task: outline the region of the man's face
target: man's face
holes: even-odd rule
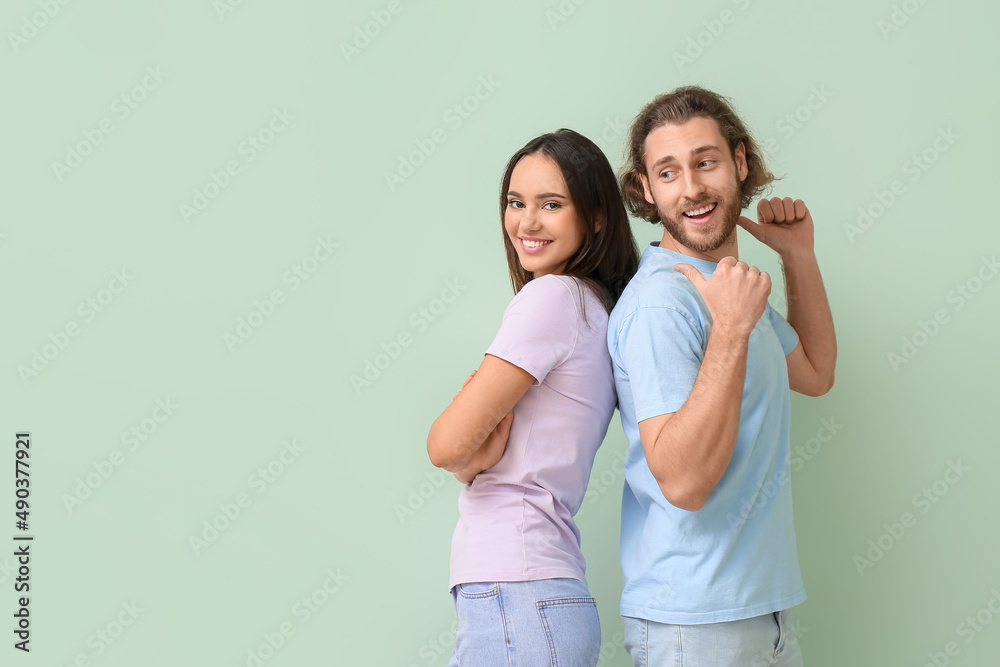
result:
[[[736,149],[735,160],[714,118],[694,117],[681,124],[667,123],[653,130],[646,138],[643,182],[646,201],[655,205],[666,230],[679,244],[699,253],[710,253],[726,243],[733,235],[741,212],[739,184],[748,174],[742,142]]]

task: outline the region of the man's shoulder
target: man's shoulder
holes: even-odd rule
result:
[[[642,268],[628,284],[612,311],[611,319],[612,323],[619,323],[639,310],[647,308],[665,308],[675,310],[691,318],[699,318],[702,310],[702,300],[695,287],[685,275],[673,269],[673,263],[656,263]]]

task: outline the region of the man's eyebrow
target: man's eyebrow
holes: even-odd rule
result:
[[[650,168],[651,171],[656,171],[660,166],[677,161],[676,157],[672,155],[668,155],[660,158]],[[715,150],[721,152],[721,149],[714,145],[704,145],[691,151],[692,156]]]
[[[563,195],[557,193],[553,193],[543,193],[536,196],[536,199],[558,198],[563,199],[567,199],[567,197]],[[508,191],[508,196],[511,196],[519,198],[523,198],[520,194],[514,191]]]

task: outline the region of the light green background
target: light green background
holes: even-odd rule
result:
[[[14,432],[32,431],[32,652],[12,649],[13,558],[0,556],[1,664],[133,666],[239,665],[285,622],[295,631],[264,665],[445,665],[455,618],[445,584],[459,483],[436,476],[424,449],[426,432],[491,341],[511,294],[500,239],[496,191],[507,157],[534,135],[566,126],[599,140],[615,166],[621,165],[622,128],[652,96],[683,84],[698,83],[730,96],[762,140],[771,139],[777,195],[804,199],[815,218],[817,250],[835,317],[840,351],[837,386],[822,399],[793,398],[792,445],[805,447],[827,418],[843,425],[794,475],[796,530],[808,601],[797,610],[807,665],[920,665],[955,640],[954,666],[993,666],[1000,651],[1000,618],[970,636],[957,628],[1000,591],[997,473],[1000,279],[983,283],[970,301],[955,295],[1000,248],[995,213],[1000,9],[988,2],[609,2],[412,2],[343,2],[246,0],[226,12],[209,2],[13,0],[0,10],[2,103],[0,229],[3,468],[12,469]],[[609,666],[629,664],[620,643],[618,539],[621,476],[613,473],[626,444],[616,416],[595,465],[592,492],[579,520]],[[180,209],[232,159],[240,170],[203,211],[186,221]],[[225,337],[277,288],[284,299],[246,341],[228,347]],[[243,492],[253,502],[197,554],[189,542]],[[115,128],[61,180],[53,168],[106,118]],[[898,179],[905,189],[870,227],[854,235],[846,228]],[[267,127],[276,108],[295,116],[251,162],[240,144]],[[320,237],[340,246],[296,290],[285,274],[313,254]],[[390,187],[385,178],[437,130],[445,138],[402,182]],[[0,540],[13,545],[13,481],[8,471],[0,482]],[[889,362],[939,309],[946,319],[904,365]],[[35,376],[20,371],[72,322],[80,328]],[[120,464],[78,505],[66,499],[117,451]],[[777,273],[772,253],[741,232],[742,258]],[[96,633],[115,632],[124,602],[143,610],[109,646]],[[854,560],[880,539],[892,547],[862,573]],[[913,497],[936,483],[947,493],[923,513]],[[350,379],[378,360],[384,367],[370,384],[356,389]],[[906,162],[926,150],[935,161],[916,181]],[[885,529],[909,510],[917,522],[896,540]],[[151,435],[132,451],[120,438],[144,422]],[[950,460],[971,468],[954,486],[941,481]],[[349,58],[342,49],[367,27],[376,36]],[[151,421],[158,399],[179,406],[162,424]],[[654,227],[639,220],[633,226],[640,245],[659,237]],[[269,463],[282,473],[262,488],[251,476]],[[442,311],[435,302],[451,279],[460,295]],[[305,620],[294,605],[313,595],[324,602]],[[287,439],[303,448],[288,464],[275,464]],[[392,359],[377,356],[402,334],[409,343]],[[950,128],[959,138],[938,153],[934,139]],[[123,119],[120,96],[143,98]],[[86,299],[106,300],[91,320]],[[123,289],[111,277],[123,269],[131,278]],[[456,123],[455,104],[476,107]],[[439,313],[422,325],[421,307]],[[34,34],[16,45],[9,34]]]

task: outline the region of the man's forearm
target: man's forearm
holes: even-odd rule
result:
[[[691,393],[684,405],[665,422],[654,444],[650,468],[668,500],[678,507],[695,510],[701,507],[724,473],[731,459],[738,431],[747,360],[748,336],[714,327],[710,334],[704,357]]]
[[[815,253],[811,250],[787,254],[781,256],[786,285],[787,320],[797,333],[804,352],[818,377],[832,385],[836,362],[837,348],[832,315]]]

